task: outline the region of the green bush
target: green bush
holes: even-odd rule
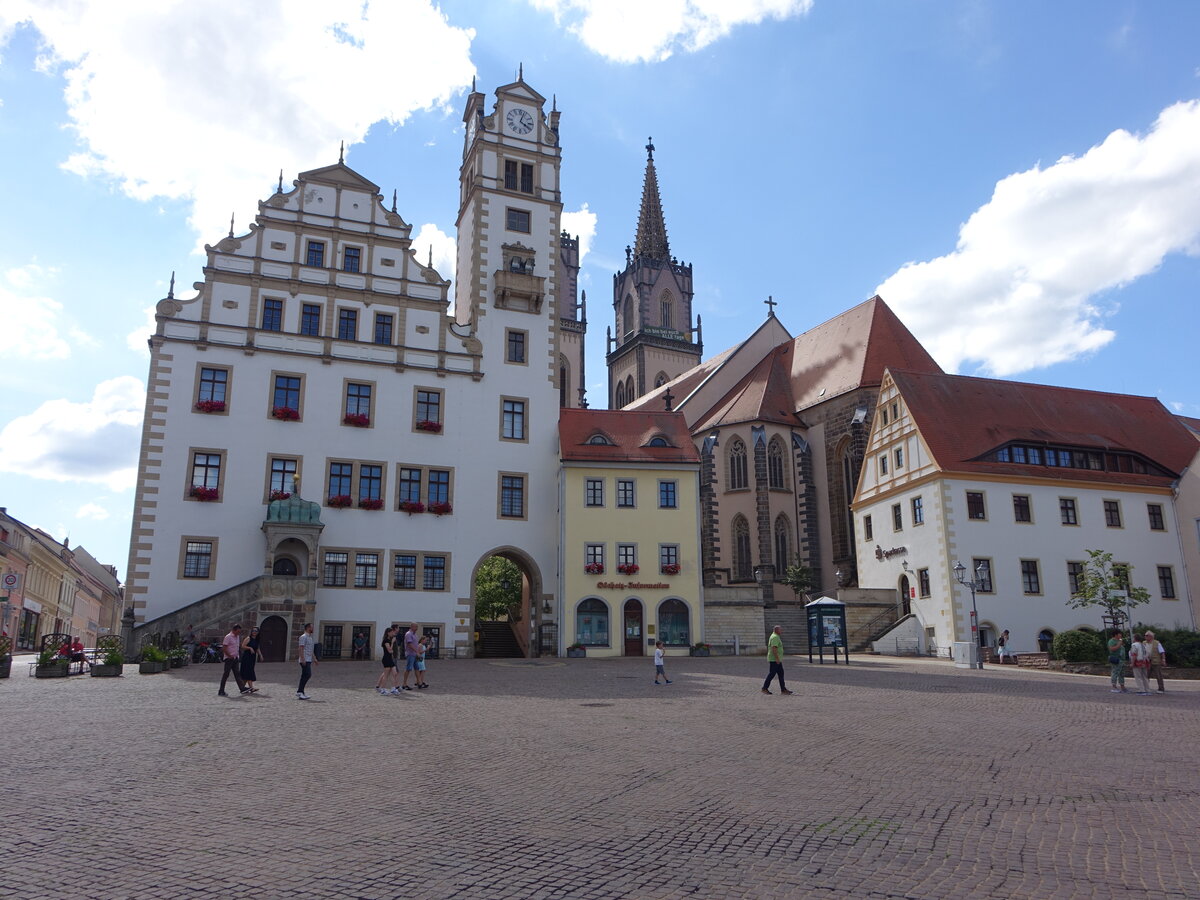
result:
[[[142,648],[141,658],[143,662],[157,662],[161,663],[166,662],[168,658],[166,652],[154,645],[148,644]]]
[[[1103,637],[1097,632],[1081,630],[1068,630],[1056,635],[1052,644],[1054,657],[1068,662],[1100,662],[1107,659],[1107,653]]]
[[[1190,667],[1200,667],[1200,632],[1179,628],[1173,629],[1139,623],[1135,628],[1135,633],[1140,633],[1148,629],[1154,632],[1157,639],[1162,643],[1169,666]]]

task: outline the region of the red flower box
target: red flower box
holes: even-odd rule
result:
[[[270,495],[270,500],[272,501],[285,500],[290,499],[292,493],[280,490],[273,490]]]
[[[216,501],[220,495],[218,489],[201,486],[192,486],[189,493],[191,497],[202,502]]]
[[[452,504],[448,502],[438,502],[429,504],[428,511],[436,515],[443,515],[452,513],[453,509]]]
[[[404,501],[399,504],[399,509],[410,514],[417,513],[424,513],[426,508],[424,504],[418,501]]]
[[[677,564],[666,564],[661,566],[661,573],[668,575],[677,575],[680,571],[680,566]]]
[[[362,414],[347,414],[343,419],[343,424],[363,428],[368,427],[370,423],[369,416]]]
[[[195,403],[194,410],[205,413],[217,413],[224,412],[226,408],[226,401],[210,400],[203,400]]]
[[[352,503],[352,497],[349,495],[337,495],[333,496],[330,496],[327,501],[327,506],[335,508],[344,508],[349,507]]]
[[[584,569],[585,573],[595,575],[603,574],[604,570],[604,566],[599,563],[591,563],[585,565]]]
[[[376,498],[365,498],[360,500],[358,504],[359,508],[369,510],[380,510],[383,506],[383,500]]]
[[[440,433],[442,430],[442,423],[430,420],[421,420],[416,423],[417,430],[419,430],[434,433]]]
[[[636,574],[639,570],[639,566],[636,564],[630,564],[626,565],[618,565],[617,570],[620,574],[631,575]]]
[[[295,421],[299,420],[299,411],[294,408],[279,406],[272,409],[271,417],[284,421]]]

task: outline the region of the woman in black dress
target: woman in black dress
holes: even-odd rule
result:
[[[243,638],[241,645],[241,655],[240,666],[242,678],[251,692],[256,692],[257,688],[253,685],[256,679],[255,666],[256,662],[262,659],[260,648],[259,628],[252,627],[247,636]]]
[[[381,643],[382,653],[382,665],[383,669],[377,682],[376,690],[380,695],[398,694],[399,690],[394,684],[397,674],[394,658],[394,639],[395,629],[389,626],[385,631]],[[390,677],[393,682],[393,686],[390,690],[387,686]]]

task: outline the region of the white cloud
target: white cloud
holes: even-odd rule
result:
[[[48,401],[30,414],[13,419],[0,432],[0,445],[6,449],[0,456],[0,470],[31,477],[63,482],[75,481],[104,483],[111,490],[126,490],[135,484],[138,451],[146,389],[140,380],[130,376],[121,376],[98,384],[90,401],[80,403],[64,399]]]
[[[143,322],[135,329],[126,335],[126,344],[129,349],[142,356],[149,358],[148,339],[155,334],[157,327],[156,316],[157,302],[143,309]]]
[[[561,217],[562,229],[574,236],[578,237],[580,245],[580,261],[581,267],[584,259],[590,250],[591,243],[595,236],[598,218],[596,214],[591,212],[588,203],[583,203],[578,211],[570,212],[563,212]]]
[[[110,513],[106,508],[94,503],[89,502],[80,507],[76,514],[76,519],[93,519],[99,521],[109,518]]]
[[[805,14],[812,8],[812,0],[660,0],[648,3],[644,0],[529,0],[536,8],[553,13],[556,23],[563,24],[591,50],[613,61],[624,63],[662,61],[678,51],[691,52],[699,50],[728,35],[735,26],[758,23],[768,18],[780,20]]]
[[[1170,252],[1200,253],[1200,101],[1189,101],[1165,109],[1145,136],[1118,130],[1080,157],[1064,157],[1045,169],[1038,167],[1006,177],[996,185],[992,198],[961,227],[955,251],[927,262],[909,263],[875,288],[944,367],[954,372],[975,361],[985,373],[1006,376],[1085,355],[1107,344],[1115,335],[1104,323],[1114,306],[1101,295],[1156,270]]]
[[[71,346],[62,334],[64,330],[78,337],[78,330],[62,315],[63,305],[50,297],[35,292],[56,275],[56,270],[44,268],[34,261],[26,265],[5,271],[0,286],[0,317],[3,321],[4,356],[29,359],[63,359],[70,356]]]
[[[429,264],[431,257],[433,267],[441,277],[451,281],[448,297],[453,310],[456,272],[457,246],[455,237],[444,232],[435,224],[427,223],[420,226],[413,240],[413,249],[417,259],[422,265]]]
[[[19,22],[29,22],[43,37],[40,70],[61,73],[66,80],[65,99],[82,149],[63,164],[80,175],[109,178],[135,199],[184,198],[193,202],[191,222],[201,239],[213,242],[226,231],[231,210],[242,228],[255,214],[254,199],[268,196],[279,168],[289,173],[330,163],[340,141],[359,142],[374,122],[403,123],[413,111],[444,106],[475,74],[468,52],[475,32],[450,26],[432,0],[366,3],[361,0],[270,0],[198,4],[177,0],[122,0],[119,14],[104,0],[65,2],[7,0],[0,22],[0,46]]]

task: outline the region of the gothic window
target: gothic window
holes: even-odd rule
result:
[[[634,329],[633,304],[631,295],[627,295],[624,300],[622,320],[621,324],[623,334],[630,334]]]
[[[782,441],[776,436],[771,439],[768,450],[768,482],[770,488],[785,489],[784,468],[784,450]]]
[[[748,487],[747,457],[746,446],[740,438],[735,438],[730,445],[728,460],[727,490],[742,490]]]
[[[775,566],[777,577],[782,576],[791,559],[790,538],[790,524],[787,517],[781,514],[775,519],[774,532]]]
[[[655,378],[655,382],[654,383],[656,388],[660,387],[668,382],[668,377],[665,372],[659,372]]]
[[[560,356],[559,363],[559,383],[560,407],[566,407],[570,406],[570,386],[569,367],[565,357]]]
[[[632,403],[637,397],[634,388],[634,383],[631,375],[626,378],[626,403]]]
[[[625,395],[624,382],[619,382],[616,388],[615,399],[614,406],[619,409],[626,404]]]
[[[671,328],[672,316],[672,297],[669,292],[662,295],[660,302],[661,326],[664,328]]]
[[[732,569],[732,581],[741,582],[753,580],[752,572],[750,532],[748,523],[744,516],[737,515],[732,522],[732,546],[733,550]]]

